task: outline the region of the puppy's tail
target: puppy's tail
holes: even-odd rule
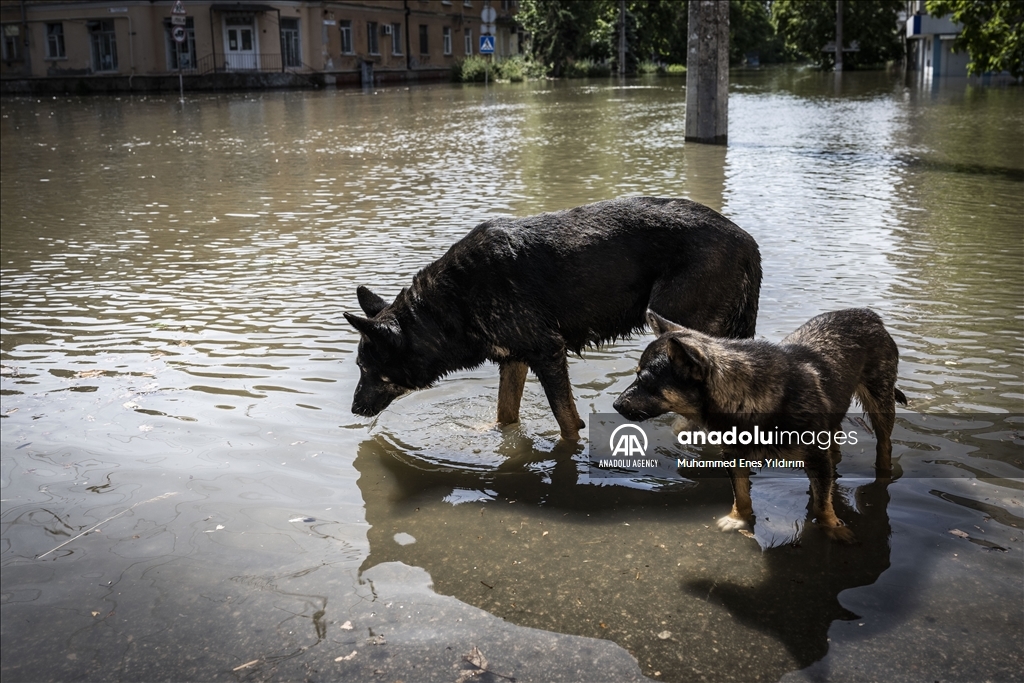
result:
[[[903,392],[899,388],[894,387],[894,392],[895,400],[901,404],[905,406],[909,405],[909,401]]]

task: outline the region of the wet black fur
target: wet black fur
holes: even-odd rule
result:
[[[761,275],[760,256],[754,239],[715,211],[684,199],[630,198],[596,203],[563,211],[516,219],[503,217],[482,223],[416,276],[390,305],[364,287],[359,288],[360,305],[367,317],[344,314],[361,333],[358,360],[362,372],[351,409],[359,415],[374,416],[407,391],[427,387],[446,374],[490,362],[524,362],[540,379],[550,401],[572,399],[566,368],[566,352],[579,354],[585,347],[628,335],[643,328],[648,307],[698,330],[722,337],[746,338],[754,335]]]

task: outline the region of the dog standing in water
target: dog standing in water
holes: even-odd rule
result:
[[[614,403],[615,409],[630,420],[643,420],[673,411],[707,430],[726,431],[735,428],[752,433],[770,434],[773,442],[723,447],[727,461],[738,455],[754,461],[761,455],[797,454],[811,482],[812,511],[819,523],[842,541],[850,537],[833,511],[832,496],[841,424],[855,396],[868,414],[877,439],[875,468],[884,475],[891,470],[891,433],[895,422],[895,403],[908,404],[905,395],[896,387],[898,348],[876,313],[867,309],[848,309],[815,316],[776,345],[763,341],[715,338],[648,312],[648,321],[657,338],[642,354],[636,379]],[[729,515],[718,520],[721,529],[736,529],[754,523],[750,494],[749,467],[730,467],[735,502]],[[811,445],[801,442],[780,446],[778,435],[814,434]]]
[[[727,219],[705,206],[681,199],[638,197],[603,202],[525,218],[498,218],[481,223],[433,263],[423,268],[390,304],[363,286],[356,290],[365,317],[345,313],[347,319],[361,334],[357,359],[361,374],[352,405],[354,414],[376,416],[395,399],[413,390],[426,388],[448,373],[477,366],[488,360],[499,364],[498,423],[517,423],[527,369],[536,373],[565,440],[577,442],[582,426],[569,383],[567,354],[641,330],[648,307],[703,333],[720,337],[747,338],[754,336],[761,276],[760,254],[755,239]]]

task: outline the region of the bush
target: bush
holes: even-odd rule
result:
[[[565,77],[570,78],[597,77],[607,77],[611,75],[611,67],[607,64],[597,63],[587,59],[577,60],[566,65]]]
[[[686,66],[681,64],[670,64],[666,67],[665,72],[668,75],[675,76],[686,75]]]
[[[642,75],[646,74],[663,73],[663,69],[655,62],[649,60],[645,60],[638,63],[637,68],[638,74]]]
[[[521,55],[514,55],[500,62],[494,61],[482,56],[474,55],[453,64],[451,70],[453,82],[484,82],[488,67],[491,81],[520,82],[530,79],[544,78],[546,70],[543,65],[528,59]]]
[[[516,55],[505,60],[495,65],[495,75],[496,79],[512,82],[522,82],[527,79],[528,67],[524,59],[520,56]]]
[[[487,60],[483,57],[474,55],[454,64],[452,68],[452,77],[455,82],[483,82],[485,79],[486,71],[488,67]]]

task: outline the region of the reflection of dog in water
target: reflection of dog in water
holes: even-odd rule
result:
[[[754,522],[750,496],[749,467],[740,466],[738,458],[761,461],[764,454],[801,460],[811,483],[811,508],[818,522],[840,540],[851,540],[851,535],[835,514],[831,497],[840,450],[840,426],[855,395],[868,414],[877,439],[875,468],[886,477],[891,469],[891,433],[894,425],[896,400],[905,405],[908,399],[896,386],[898,349],[878,315],[868,309],[850,309],[822,314],[810,320],[776,345],[764,341],[717,339],[648,313],[649,325],[659,337],[643,351],[636,379],[615,402],[614,408],[631,420],[643,420],[672,411],[706,429],[724,432],[736,427],[749,433],[761,432],[762,440],[723,447],[724,460],[737,459],[737,465],[729,470],[733,482],[734,504],[730,514],[718,521],[722,529],[740,528]],[[809,444],[791,434],[827,435],[827,439],[812,438]],[[784,431],[786,444],[780,445]]]
[[[636,332],[643,326],[645,312],[649,307],[691,327],[723,337],[753,337],[762,269],[757,244],[747,233],[713,210],[686,200],[637,197],[604,202],[522,219],[495,218],[477,226],[439,259],[421,270],[390,304],[363,286],[356,291],[366,317],[344,314],[361,335],[357,361],[361,372],[352,407],[354,413],[373,417],[401,395],[427,387],[448,373],[477,366],[488,360],[499,364],[498,423],[517,423],[527,370],[533,370],[543,387],[564,439],[577,442],[582,427],[569,382],[566,353]]]

